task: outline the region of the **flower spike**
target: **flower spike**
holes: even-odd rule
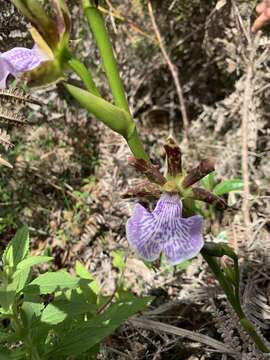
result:
[[[6,87],[6,80],[8,75],[11,74],[15,77],[21,77],[27,81],[27,85],[37,87],[49,85],[64,79],[64,72],[65,66],[71,56],[68,43],[71,29],[70,15],[65,0],[49,0],[48,4],[50,7],[50,13],[36,0],[11,0],[17,8],[26,18],[31,23],[30,32],[35,44],[34,49],[19,48],[15,48],[5,53],[0,55],[0,88]]]
[[[126,226],[127,236],[129,243],[141,257],[148,261],[153,261],[157,259],[162,251],[168,263],[174,265],[191,258],[197,255],[203,246],[202,228],[203,222],[202,217],[197,215],[187,218],[182,218],[182,203],[177,194],[164,193],[160,198],[153,212],[151,213],[138,203],[135,207],[133,213]]]

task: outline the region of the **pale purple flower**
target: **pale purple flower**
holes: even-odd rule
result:
[[[157,259],[162,251],[168,263],[175,265],[191,258],[197,255],[203,246],[203,240],[202,231],[203,221],[202,217],[197,215],[187,218],[182,218],[182,202],[177,194],[164,193],[160,198],[153,212],[152,213],[147,210],[140,204],[136,204],[131,217],[128,221],[126,227],[128,241],[132,248],[143,258],[148,261],[153,261]]]
[[[0,54],[0,88],[6,88],[6,80],[9,74],[13,75],[15,77],[27,71],[32,70],[40,65],[43,61],[48,60],[48,56],[44,53],[36,46],[31,49],[20,47],[16,47],[6,52]]]

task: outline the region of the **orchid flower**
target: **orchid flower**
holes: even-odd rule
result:
[[[0,54],[0,88],[6,87],[6,81],[9,74],[22,78],[27,81],[27,85],[32,86],[42,86],[57,82],[63,79],[63,72],[65,65],[69,59],[70,55],[68,45],[70,30],[70,16],[64,0],[50,0],[50,3],[53,16],[48,15],[38,1],[33,2],[29,2],[25,0],[11,0],[18,9],[30,22],[31,26],[29,30],[31,34],[35,44],[33,48],[29,49],[21,47],[16,47],[4,53]]]
[[[203,160],[199,165],[185,174],[182,170],[181,155],[180,147],[170,137],[164,147],[167,154],[167,163],[168,173],[165,178],[155,166],[142,160],[130,158],[128,163],[133,166],[139,171],[145,174],[149,181],[128,189],[123,196],[124,198],[142,196],[160,197],[153,212],[150,212],[140,204],[136,204],[126,226],[127,239],[131,247],[136,251],[139,256],[148,261],[154,261],[163,253],[168,263],[175,265],[179,263],[192,258],[198,254],[202,248],[204,244],[202,232],[203,228],[203,217],[196,215],[189,217],[183,217],[182,211],[183,209],[183,201],[190,198],[216,204],[224,208],[226,207],[226,203],[220,198],[213,194],[199,187],[193,187],[191,186],[209,173],[214,170],[214,164],[209,160]]]
[[[46,53],[41,51],[36,45],[31,49],[20,47],[16,47],[6,52],[0,54],[0,89],[6,88],[6,81],[9,74],[13,75],[16,78],[24,73],[32,70],[39,66],[42,62],[51,59]]]

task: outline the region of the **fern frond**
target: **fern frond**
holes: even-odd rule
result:
[[[0,129],[0,143],[5,149],[6,150],[7,150],[14,146],[12,143],[11,143],[9,134],[4,129]]]
[[[0,156],[0,165],[2,165],[6,166],[10,168],[13,168],[13,166],[7,161]]]
[[[0,108],[0,122],[6,122],[11,123],[16,126],[21,126],[26,124],[27,122],[26,118],[20,114],[16,113],[12,111],[6,110],[2,108]]]
[[[261,329],[269,329],[270,321],[270,306],[266,297],[255,284],[250,285],[246,286],[243,296],[243,305],[248,316],[251,321]]]
[[[32,103],[41,106],[42,104],[40,101],[31,97],[27,94],[23,93],[25,92],[20,89],[14,88],[11,88],[7,89],[0,89],[0,100],[3,99],[4,99],[7,101],[14,103],[19,103],[23,104],[28,103]]]

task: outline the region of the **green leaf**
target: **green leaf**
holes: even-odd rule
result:
[[[17,349],[9,350],[5,347],[1,347],[0,345],[0,360],[26,360],[27,358],[24,349]]]
[[[32,266],[48,262],[53,260],[53,258],[52,257],[44,256],[30,256],[20,262],[17,267],[17,269],[21,270],[27,268],[31,268]]]
[[[69,92],[80,104],[83,107],[110,128],[121,135],[127,140],[133,133],[135,128],[135,124],[133,120],[128,112],[120,108],[93,94],[78,87],[68,84],[66,84],[65,87]]]
[[[93,276],[90,274],[82,263],[78,261],[76,261],[75,265],[75,269],[77,276],[78,276],[83,279],[85,279],[94,280]]]
[[[2,287],[4,286],[0,287],[0,303],[5,312],[6,312],[10,309],[9,308],[13,303],[15,299],[16,294],[17,293],[13,290],[8,289],[8,287]]]
[[[72,277],[72,276],[65,272],[60,271],[58,272],[48,272],[39,276],[35,279],[26,287],[24,291],[27,292],[34,293],[38,291],[41,294],[47,294],[52,293],[56,291],[61,291],[69,289],[73,289],[77,287],[79,283],[80,279],[76,277]]]
[[[97,358],[97,356],[100,350],[100,344],[96,344],[94,347],[87,351],[87,353],[85,355],[85,360],[96,360]]]
[[[24,293],[24,301],[22,306],[22,310],[26,312],[26,315],[28,318],[33,316],[34,315],[37,317],[39,317],[45,305],[43,303],[42,299],[39,294],[30,294]],[[25,305],[25,309],[24,307]]]
[[[4,330],[0,329],[0,342],[2,342],[6,340],[10,335],[7,331],[2,331]]]
[[[32,325],[33,319],[35,319],[40,315],[42,310],[44,307],[44,305],[38,297],[37,298],[32,300],[36,300],[36,302],[24,301],[21,307],[21,318],[23,322],[24,330],[25,331],[28,329],[32,329]]]
[[[187,260],[185,261],[184,261],[176,266],[177,271],[178,270],[182,270],[183,271],[185,270],[191,265],[192,261],[193,260]]]
[[[97,96],[100,96],[100,94],[94,82],[91,74],[83,63],[77,59],[73,58],[71,58],[68,63],[69,65],[83,81],[85,86],[87,90]]]
[[[124,271],[125,267],[126,263],[125,265],[124,257],[123,253],[119,251],[114,251],[112,252],[113,260],[113,266],[118,269],[121,273]]]
[[[207,190],[210,191],[212,191],[215,185],[215,180],[214,178],[215,172],[212,172],[210,173],[200,180],[201,185]]]
[[[83,301],[79,302],[80,301],[72,301],[66,300],[60,299],[62,300],[57,300],[47,305],[43,312],[42,311],[41,321],[53,325],[55,325],[65,320],[69,316],[74,316],[82,314],[91,313],[95,312],[97,307],[95,305],[89,304]]]
[[[100,291],[100,288],[98,283],[95,279],[92,274],[88,272],[84,265],[78,261],[76,261],[75,268],[76,273],[81,279],[92,280],[91,282],[87,284],[87,287],[91,287],[89,288],[97,295],[99,295]],[[83,289],[85,289],[85,284],[81,284]]]
[[[66,334],[65,338],[60,341],[59,345],[54,347],[50,352],[54,354],[55,357],[65,354],[70,356],[73,355],[79,355],[101,342],[106,337],[112,333],[125,321],[130,317],[139,311],[142,311],[149,304],[149,298],[138,298],[134,297],[126,301],[119,301],[114,304],[106,311],[102,314],[94,317],[87,321],[85,326],[75,329]]]
[[[0,360],[10,360],[12,359],[11,355],[11,351],[4,347],[0,346]]]
[[[230,180],[226,180],[216,185],[213,191],[214,194],[220,196],[227,193],[234,191],[236,191],[243,190],[243,186],[244,186],[243,180],[239,179],[234,179]]]
[[[17,231],[14,237],[9,244],[4,252],[2,259],[3,261],[4,266],[15,267],[16,267],[18,263],[24,259],[28,253],[29,245],[29,234],[27,226],[24,226],[18,230]]]
[[[29,268],[25,268],[21,270],[18,270],[13,274],[11,283],[9,284],[9,288],[13,290],[17,293],[19,293],[25,286],[29,280],[30,279],[30,275],[31,269]]]

